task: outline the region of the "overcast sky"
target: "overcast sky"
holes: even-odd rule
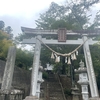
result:
[[[21,26],[29,27],[33,28],[37,27],[35,25],[35,20],[39,18],[39,14],[46,11],[49,7],[51,3],[51,2],[55,2],[59,4],[64,4],[62,3],[66,0],[0,0],[0,20],[3,20],[4,21],[6,26],[11,26],[13,30],[13,33],[17,35],[19,33],[21,33]],[[99,10],[100,8],[100,4],[95,6],[94,5],[93,12],[94,14],[98,8]]]

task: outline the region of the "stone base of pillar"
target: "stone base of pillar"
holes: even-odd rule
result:
[[[79,96],[75,95],[74,94],[72,100],[79,100]]]
[[[89,98],[89,100],[100,100],[100,98]]]
[[[70,89],[72,89],[72,96],[73,94],[72,99],[73,100],[79,100],[79,96],[80,96],[79,90],[75,84],[75,87]]]
[[[40,100],[35,96],[28,96],[23,100]]]

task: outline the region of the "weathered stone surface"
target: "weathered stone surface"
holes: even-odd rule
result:
[[[72,100],[79,100],[79,95],[80,95],[79,91],[79,87],[78,89],[76,85],[75,87],[70,89],[72,89],[72,98],[73,96]]]
[[[7,59],[4,72],[2,83],[1,89],[4,90],[8,89],[9,91],[11,88],[12,81],[14,69],[16,54],[16,47],[14,46],[10,46],[12,47],[9,47]]]
[[[29,71],[27,71],[23,69],[21,69],[15,66],[14,69],[14,73],[12,83],[12,87],[10,88],[14,89],[18,89],[23,91],[24,93],[24,97],[27,95],[29,95],[30,89],[31,76],[31,72]],[[5,65],[6,64],[5,61],[0,60],[0,87],[1,89],[1,85],[3,77]]]
[[[73,100],[79,100],[79,96],[75,95],[74,95],[72,99]]]
[[[91,55],[89,47],[89,42],[85,40],[87,40],[88,39],[86,34],[83,34],[83,38],[82,36],[83,40],[85,43],[84,42],[83,47],[85,58],[87,70],[89,80],[89,84],[91,93],[91,97],[99,97],[97,86],[96,78],[95,75],[94,71],[93,66]],[[87,42],[85,42],[85,41],[86,41]]]
[[[32,73],[31,78],[32,76],[31,81],[31,86],[30,90],[31,88],[30,95],[35,96],[36,96],[37,83],[38,79],[38,74],[39,66],[40,58],[41,44],[39,40],[38,39],[42,40],[41,39],[41,36],[39,35],[37,36],[38,40],[37,38],[36,43],[35,49],[33,63]]]
[[[89,98],[89,100],[100,100],[100,98]]]
[[[33,96],[28,96],[23,100],[39,100],[37,97]]]

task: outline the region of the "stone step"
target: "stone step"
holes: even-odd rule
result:
[[[56,93],[58,94],[53,93],[55,94],[49,94],[50,97],[55,97],[53,96],[59,97],[63,97],[62,94]]]
[[[47,91],[50,93],[48,94],[58,94],[56,93],[61,94],[63,93],[61,92],[63,91],[59,90],[54,91],[52,90]]]
[[[58,81],[58,79],[52,78],[48,78],[48,80],[51,80]]]
[[[63,99],[59,97],[60,98],[54,97],[50,97],[49,100],[63,100]]]
[[[56,85],[58,86],[51,84],[53,85],[48,85],[49,88],[59,88],[60,86],[61,85]]]
[[[49,75],[48,82],[48,90],[49,96],[49,100],[64,100],[63,97],[61,87],[59,83],[59,81],[57,77],[55,75],[51,75],[50,77]]]
[[[48,85],[48,89],[51,90],[61,90],[61,88],[57,86],[58,87],[49,87]]]
[[[57,87],[58,88],[54,87],[50,88],[52,87],[48,87],[49,90],[60,91],[61,89]]]

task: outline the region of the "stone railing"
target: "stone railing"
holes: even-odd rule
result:
[[[4,91],[0,90],[0,100],[23,100],[23,92],[20,90],[12,90],[10,91],[6,90]]]

